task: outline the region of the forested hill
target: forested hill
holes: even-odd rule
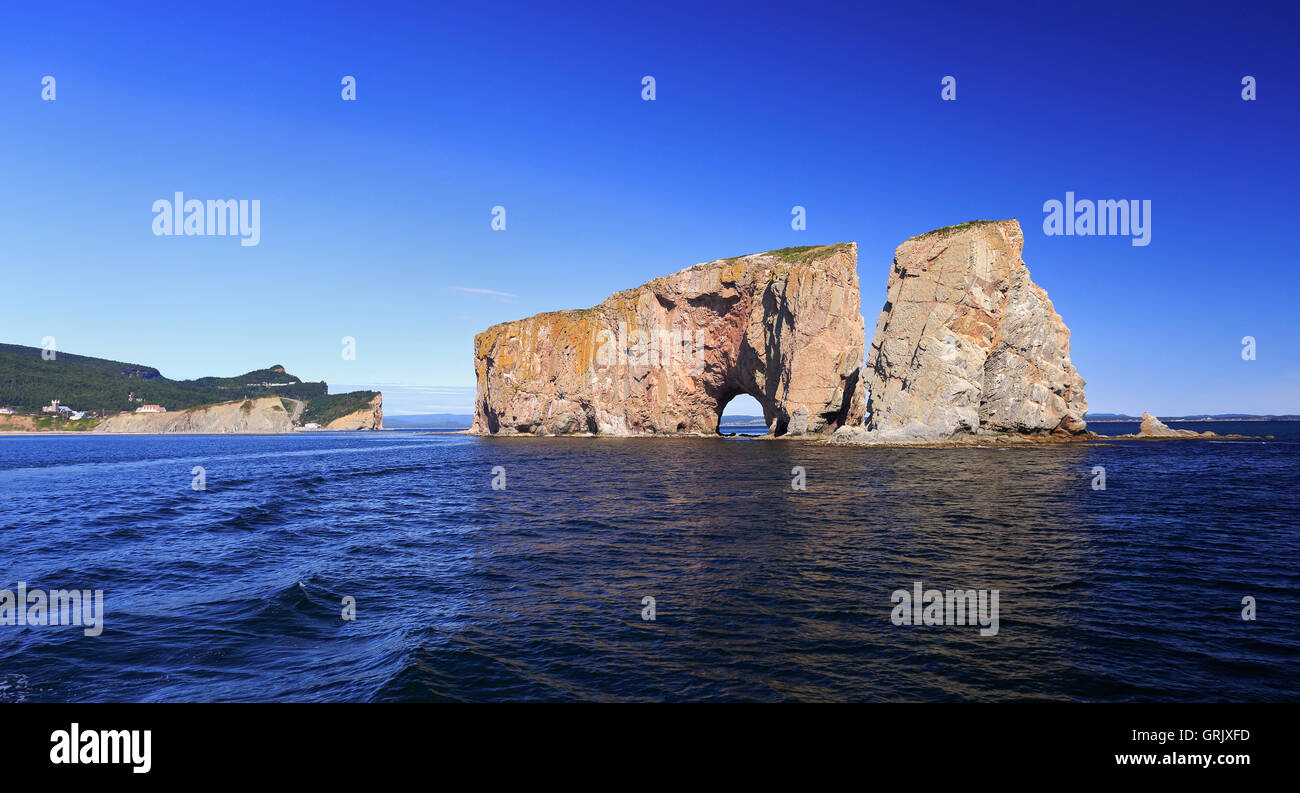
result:
[[[55,399],[75,410],[108,414],[137,408],[142,404],[158,404],[172,411],[220,402],[273,395],[310,402],[314,399],[340,410],[343,402],[365,404],[378,393],[369,391],[327,396],[326,382],[306,382],[286,372],[282,366],[274,366],[231,377],[206,377],[193,380],[171,380],[150,366],[57,352],[53,360],[43,360],[41,348],[0,344],[0,404],[25,413],[35,413]]]

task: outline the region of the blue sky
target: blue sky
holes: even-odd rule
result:
[[[0,31],[1,341],[34,345],[53,335],[61,350],[153,365],[172,378],[229,375],[278,362],[305,378],[384,389],[388,412],[468,412],[473,389],[472,338],[489,324],[542,311],[591,306],[613,292],[700,261],[787,246],[856,240],[868,335],[881,306],[893,249],[909,235],[975,218],[1019,218],[1026,232],[1025,260],[1073,331],[1073,353],[1094,412],[1300,412],[1300,331],[1296,328],[1297,256],[1288,235],[1296,228],[1300,104],[1294,5],[1089,4],[1084,11],[1050,4],[750,4],[725,4],[321,4],[48,3],[8,6]],[[261,244],[243,248],[235,237],[154,237],[152,203],[178,191],[191,198],[261,200]],[[1151,200],[1152,244],[1136,248],[1124,237],[1047,237],[1042,204],[1069,191],[1081,198]],[[357,77],[357,102],[341,101],[342,76]],[[807,231],[790,229],[793,205],[807,207]],[[1242,76],[1256,77],[1258,100],[1241,101]],[[641,101],[642,76],[656,77],[657,100]],[[939,99],[944,75],[957,79],[957,100]],[[495,205],[507,208],[507,231],[489,227]],[[40,97],[45,74],[57,78],[55,102]],[[339,355],[344,335],[357,339],[356,360]],[[1256,338],[1257,360],[1241,360],[1246,335]]]

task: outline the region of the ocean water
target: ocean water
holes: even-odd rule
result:
[[[0,701],[453,700],[1297,700],[1300,691],[1300,423],[1195,425],[1196,429],[1276,435],[1276,441],[1122,442],[1028,448],[878,449],[747,439],[486,439],[410,432],[223,437],[0,437],[0,588],[103,589],[104,629],[98,637],[71,626],[0,626]],[[973,625],[894,625],[892,594],[921,580],[925,588],[998,591],[999,632],[987,637]],[[1243,597],[1256,599],[1257,620],[1242,620]],[[206,491],[191,489],[195,465],[205,469]],[[356,598],[356,619],[342,619],[344,597]],[[805,469],[806,490],[791,489],[795,466]],[[1106,490],[1093,490],[1095,466],[1105,467]],[[642,619],[645,597],[655,598],[655,621]],[[505,469],[505,490],[492,489],[495,466]],[[1132,432],[1132,425],[1098,425],[1098,431]]]

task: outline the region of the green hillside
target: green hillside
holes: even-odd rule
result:
[[[206,377],[193,380],[170,380],[153,367],[59,352],[53,361],[42,360],[40,348],[0,344],[0,404],[24,413],[35,413],[55,399],[75,410],[106,414],[135,409],[142,404],[157,404],[173,411],[214,403],[272,395],[301,400],[307,403],[304,414],[339,416],[365,406],[378,392],[366,391],[328,396],[325,382],[305,382],[277,366],[256,370],[234,377]]]
[[[365,408],[378,392],[370,391],[360,391],[331,395],[327,395],[314,398],[308,401],[300,418],[301,424],[316,423],[324,427],[334,420]]]

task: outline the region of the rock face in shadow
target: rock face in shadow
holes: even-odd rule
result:
[[[897,248],[888,283],[887,303],[881,311],[864,370],[864,385],[870,393],[867,425],[839,430],[834,439],[840,442],[928,442],[975,434],[1011,434],[1077,437],[1085,433],[1085,383],[1069,360],[1069,331],[1043,289],[1034,284],[1021,255],[1024,237],[1017,221],[975,221],[910,238]]]
[[[859,383],[865,340],[854,242],[836,245],[782,250],[703,263],[615,294],[591,309],[545,313],[493,326],[475,337],[476,401],[472,434],[532,434],[667,435],[716,433],[725,404],[740,393],[750,394],[760,403],[771,435],[817,436],[863,420],[865,407]]]

